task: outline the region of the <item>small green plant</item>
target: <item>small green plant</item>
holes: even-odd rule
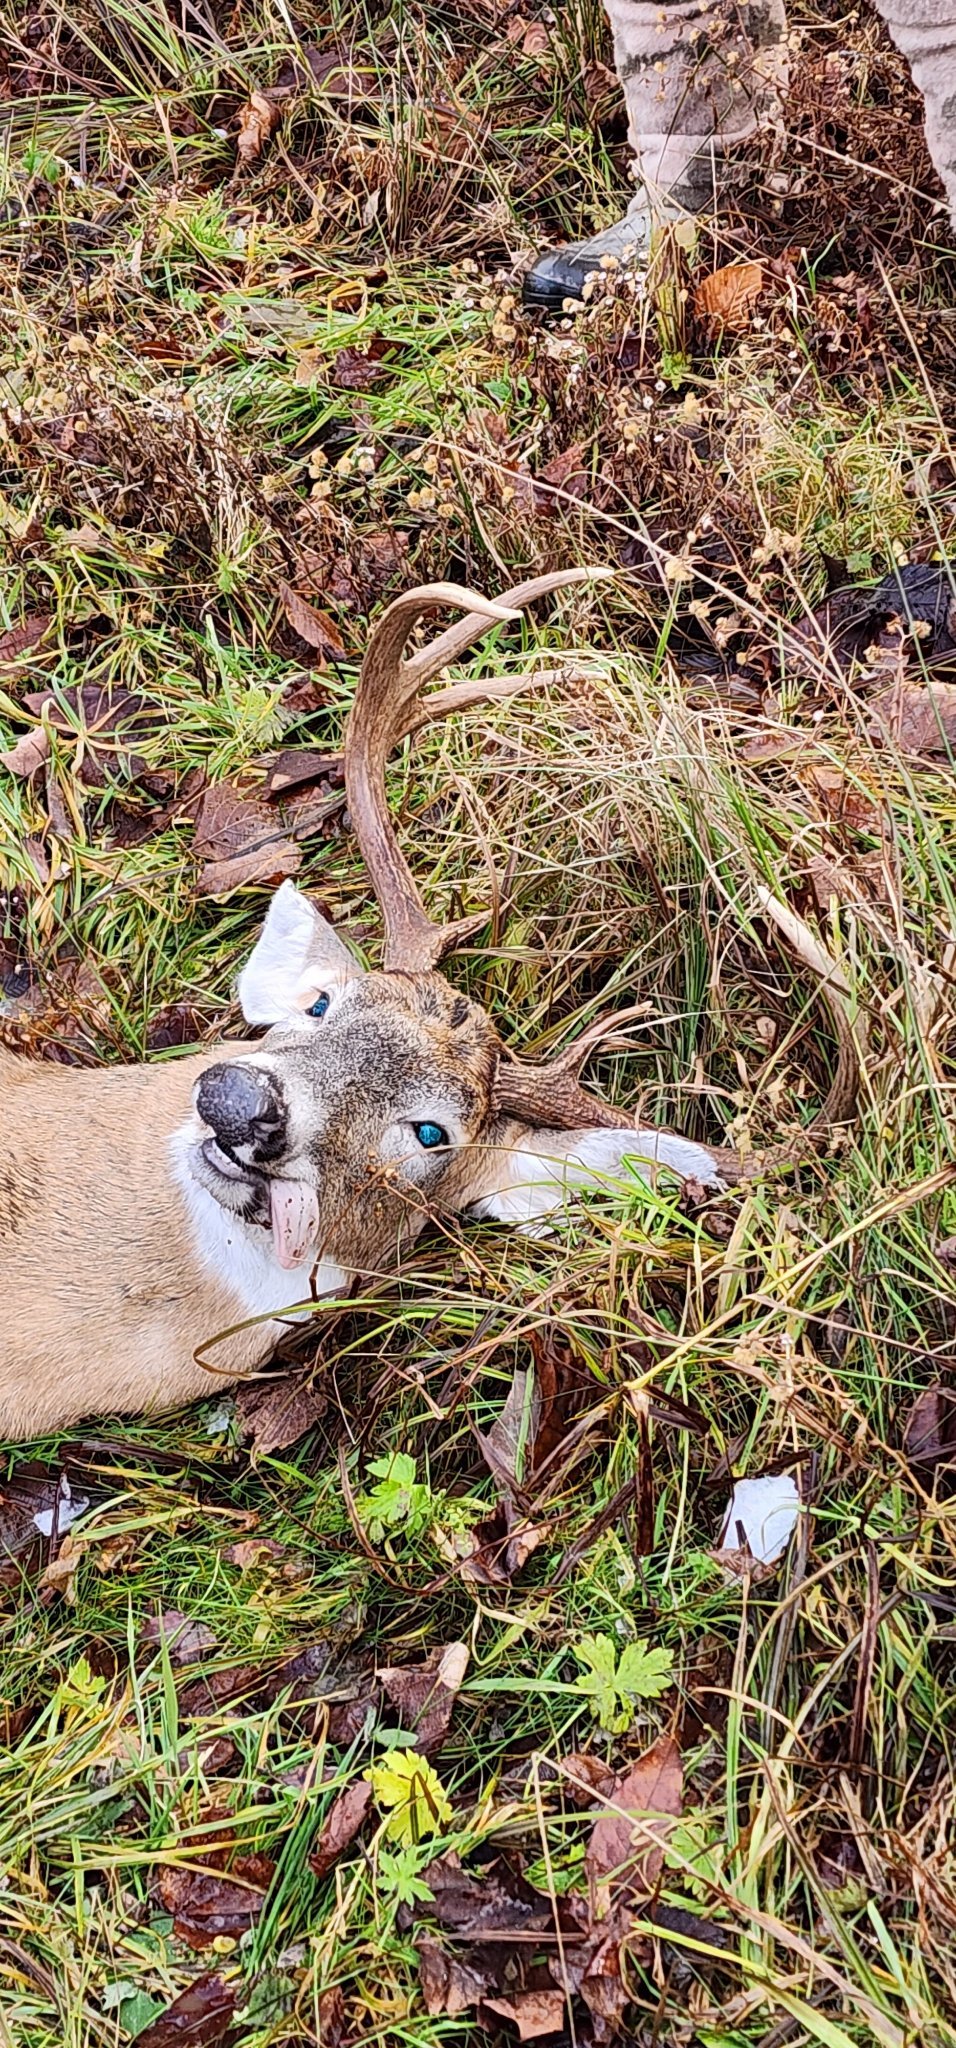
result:
[[[428,1760],[413,1750],[393,1751],[370,1767],[367,1777],[377,1804],[387,1812],[384,1831],[387,1839],[408,1847],[436,1835],[451,1817],[452,1809],[438,1774]]]
[[[379,1852],[377,1867],[381,1888],[399,1905],[411,1906],[431,1901],[435,1895],[418,1873],[433,1856],[431,1842],[423,1849],[421,1845],[411,1843],[393,1852],[383,1848]]]
[[[368,1470],[378,1483],[358,1501],[359,1513],[372,1541],[382,1544],[388,1531],[402,1529],[408,1537],[414,1537],[425,1528],[434,1510],[434,1501],[429,1487],[417,1480],[416,1460],[407,1453],[397,1452],[390,1456],[370,1462]]]
[[[658,1698],[671,1682],[673,1652],[666,1648],[650,1648],[640,1641],[626,1645],[619,1655],[610,1637],[589,1635],[582,1638],[574,1653],[584,1668],[575,1682],[578,1690],[589,1699],[600,1726],[608,1733],[622,1734],[632,1725],[636,1700]]]

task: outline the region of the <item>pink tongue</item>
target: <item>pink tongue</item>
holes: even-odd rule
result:
[[[289,1271],[299,1265],[316,1242],[319,1224],[318,1200],[315,1190],[307,1184],[298,1181],[272,1180],[270,1184],[271,1218],[275,1252],[281,1267]]]

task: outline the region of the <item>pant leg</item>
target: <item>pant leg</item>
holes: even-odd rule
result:
[[[786,76],[786,0],[605,0],[613,31],[617,67],[625,91],[631,137],[640,179],[650,192],[667,194],[692,207],[705,203],[712,184],[712,161],[729,145],[746,139],[778,112],[780,91]]]
[[[956,228],[956,0],[876,0],[877,8],[900,52],[908,61],[915,84],[924,100],[926,141],[932,161],[944,187],[951,218]]]

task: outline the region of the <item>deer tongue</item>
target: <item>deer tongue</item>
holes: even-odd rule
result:
[[[299,1265],[316,1243],[319,1225],[318,1199],[315,1189],[301,1181],[274,1179],[269,1182],[272,1233],[276,1255],[282,1269],[290,1270]]]

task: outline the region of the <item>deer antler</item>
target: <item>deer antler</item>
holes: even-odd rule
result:
[[[428,917],[396,837],[385,796],[385,766],[394,745],[432,719],[481,701],[508,696],[538,680],[535,673],[455,686],[421,699],[421,688],[494,624],[516,618],[535,597],[612,572],[576,569],[545,575],[518,585],[493,602],[452,583],[422,586],[393,601],[378,622],[366,652],[345,736],[345,775],[348,806],[360,848],[385,924],[384,968],[420,972],[431,968],[486,920],[483,912],[442,927]],[[466,616],[409,659],[402,659],[408,637],[424,610],[448,603],[465,609]]]

